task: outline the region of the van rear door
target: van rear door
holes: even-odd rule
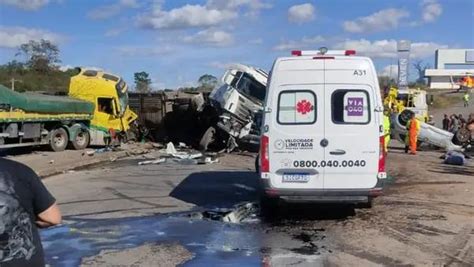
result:
[[[325,108],[322,64],[318,67],[311,61],[302,64],[289,61],[280,62],[279,68],[275,71],[279,74],[274,76],[274,85],[270,94],[272,103],[268,106],[272,107],[270,131],[268,132],[269,140],[270,178],[272,188],[289,189],[323,189],[323,182],[324,176],[323,169],[317,168],[319,162],[324,161],[324,148],[319,145],[320,141],[324,138],[324,123],[325,117],[324,112]]]
[[[344,62],[326,60],[325,69],[325,100],[327,107],[325,121],[325,137],[328,142],[325,152],[326,165],[325,170],[324,189],[360,189],[373,188],[377,182],[379,151],[380,146],[379,141],[380,133],[378,115],[375,111],[376,105],[376,90],[372,85],[374,80],[372,70],[367,64],[361,64],[353,60],[339,60]]]

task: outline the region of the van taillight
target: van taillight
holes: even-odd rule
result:
[[[291,55],[294,56],[302,56],[302,51],[300,50],[293,50],[292,52],[291,50]]]
[[[345,54],[346,56],[355,55],[356,53],[356,51],[354,50],[345,50]]]
[[[378,172],[381,173],[385,172],[385,138],[384,136],[380,136],[379,143],[380,144],[379,151],[379,157],[378,168]]]
[[[269,172],[270,167],[269,156],[269,140],[268,136],[263,135],[261,136],[260,147],[260,168],[261,172]]]

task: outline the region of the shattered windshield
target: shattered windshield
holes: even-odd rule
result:
[[[266,86],[256,81],[253,77],[246,73],[241,72],[237,72],[236,77],[232,83],[231,86],[237,89],[239,92],[253,100],[259,102],[263,102],[265,98],[266,94]]]
[[[120,105],[119,110],[121,115],[123,115],[125,111],[128,104],[128,94],[125,81],[122,79],[120,79],[120,80],[116,85],[117,92],[120,104],[119,102],[119,106]]]

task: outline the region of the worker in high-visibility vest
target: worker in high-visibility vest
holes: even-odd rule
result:
[[[408,153],[409,150],[411,155],[416,155],[417,147],[417,140],[420,129],[420,123],[416,118],[414,113],[412,113],[410,119],[407,123],[406,127],[407,131],[407,134],[405,140],[405,145],[406,143],[405,149],[405,153]]]
[[[469,103],[470,99],[469,93],[467,90],[463,96],[464,106],[465,107],[469,107]]]
[[[390,140],[390,129],[391,125],[390,120],[390,114],[389,110],[385,110],[384,112],[383,119],[384,138],[384,152],[387,153],[388,153],[388,147]]]

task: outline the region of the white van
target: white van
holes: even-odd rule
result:
[[[264,210],[267,205],[274,204],[276,199],[294,202],[353,203],[370,206],[374,197],[382,195],[381,179],[386,179],[383,130],[383,106],[376,73],[373,63],[370,58],[354,56],[355,51],[329,51],[322,47],[319,51],[292,51],[292,57],[277,58],[274,63],[268,82],[268,91],[265,103],[260,150],[259,171],[263,188],[262,203]]]

